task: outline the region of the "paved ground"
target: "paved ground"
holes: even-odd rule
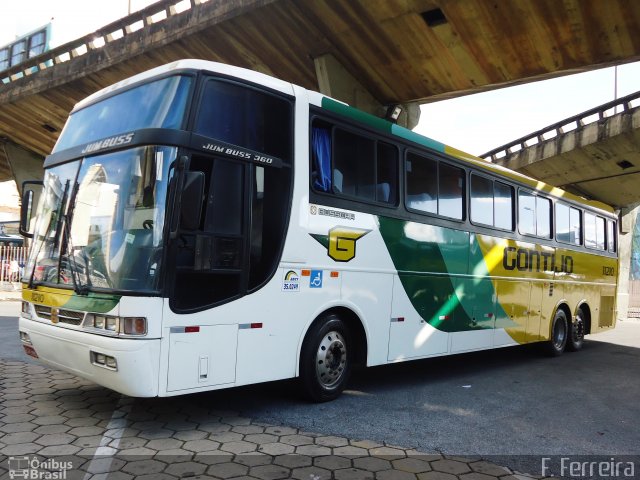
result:
[[[52,458],[73,463],[67,478],[129,478],[148,475],[152,478],[198,477],[320,480],[325,479],[443,479],[486,480],[519,476],[495,463],[540,475],[542,454],[578,454],[637,455],[640,448],[638,392],[640,369],[640,323],[624,322],[616,331],[596,336],[584,351],[552,360],[541,358],[531,349],[519,348],[365,370],[356,374],[350,390],[336,402],[314,406],[297,400],[291,381],[164,399],[133,400],[72,376],[26,362],[15,337],[18,302],[0,302],[0,479],[8,475],[8,456]],[[59,472],[60,463],[46,466]]]

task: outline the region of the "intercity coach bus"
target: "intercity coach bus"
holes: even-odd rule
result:
[[[45,164],[43,187],[35,214],[30,215],[34,191],[25,184],[21,230],[34,238],[23,278],[23,301],[19,329],[25,352],[49,364],[133,397],[168,396],[297,377],[306,395],[317,402],[334,399],[345,389],[353,364],[376,365],[540,341],[552,355],[582,348],[585,335],[613,328],[617,271],[617,220],[611,207],[576,196],[459,151],[320,94],[253,71],[200,60],[182,60],[148,71],[103,89],[77,104]]]

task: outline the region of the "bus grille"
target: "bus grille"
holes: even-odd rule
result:
[[[80,325],[84,317],[84,313],[70,310],[63,309],[59,309],[57,316],[59,322],[74,325]],[[34,305],[36,313],[39,317],[44,318],[51,320],[52,312],[52,308],[47,306],[41,305]]]

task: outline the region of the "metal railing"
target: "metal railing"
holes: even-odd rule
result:
[[[107,25],[92,33],[78,39],[57,47],[0,72],[0,89],[3,84],[7,84],[59,64],[63,63],[97,49],[122,38],[150,25],[158,23],[210,0],[161,0],[145,8]]]
[[[0,246],[0,284],[19,282],[22,276],[27,259],[27,247],[21,246]]]
[[[640,105],[640,100],[637,105],[631,105],[636,100],[640,99],[640,91],[607,103],[573,116],[501,146],[479,156],[492,162],[497,160],[504,159],[508,161],[509,156],[529,147],[540,144],[558,137],[563,134],[580,128],[592,123],[608,118],[614,114],[617,114],[617,107],[622,106],[622,113],[626,113]],[[605,113],[613,109],[613,114],[607,116]]]

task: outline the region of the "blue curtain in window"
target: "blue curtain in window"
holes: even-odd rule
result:
[[[331,142],[330,131],[327,129],[314,127],[312,131],[313,157],[314,164],[313,167],[313,187],[320,191],[327,192],[331,192]]]

